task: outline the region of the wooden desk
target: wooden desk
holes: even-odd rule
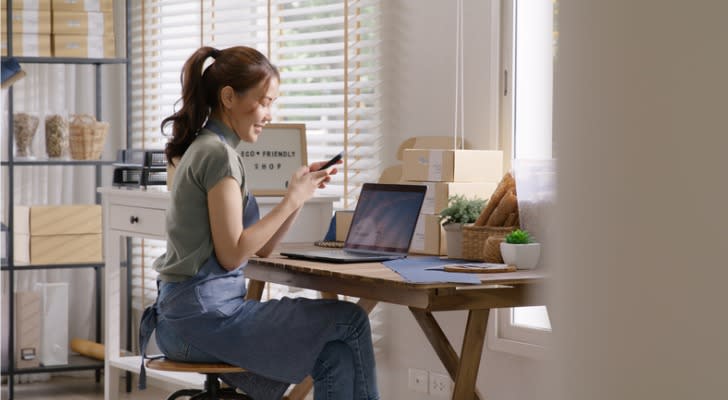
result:
[[[275,256],[269,258],[251,259],[245,273],[250,280],[248,297],[260,299],[265,281],[280,284],[361,298],[360,305],[369,313],[379,301],[407,306],[410,310],[455,383],[452,399],[461,400],[484,399],[475,386],[483,348],[489,312],[491,308],[530,306],[544,305],[543,285],[545,274],[539,271],[520,271],[509,273],[479,274],[482,285],[432,284],[415,284],[406,282],[396,273],[380,263],[340,264],[322,263]],[[467,310],[468,314],[463,342],[459,357],[431,312]],[[288,399],[301,400],[310,389],[312,384],[310,377],[289,394]],[[310,247],[301,245],[285,245],[287,249],[293,248]]]

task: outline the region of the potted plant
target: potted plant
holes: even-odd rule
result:
[[[510,265],[514,265],[519,269],[532,269],[537,265],[540,254],[540,244],[535,242],[529,231],[518,229],[506,235],[503,242],[500,243],[501,254],[505,263]]]
[[[462,257],[462,228],[464,224],[470,224],[476,221],[485,205],[486,200],[478,198],[467,198],[461,195],[456,195],[449,198],[448,206],[440,212],[440,221],[446,233],[447,251],[448,258],[458,258]]]

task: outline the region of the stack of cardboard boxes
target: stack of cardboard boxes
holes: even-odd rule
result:
[[[59,57],[66,57],[111,58],[115,56],[113,17],[113,5],[112,0],[52,0],[53,22],[53,33],[52,37],[54,56]]]
[[[445,236],[439,220],[439,212],[447,207],[449,198],[456,195],[488,199],[502,177],[503,156],[501,151],[481,150],[404,149],[402,176],[405,183],[423,184],[427,186],[426,196],[410,248],[411,253],[434,255],[446,255],[446,248]]]
[[[12,6],[13,55],[18,56],[25,56],[48,57],[52,56],[51,45],[52,22],[51,17],[51,0],[13,0]],[[7,0],[2,0],[2,36],[1,43],[3,56],[7,56],[7,34],[8,28],[5,19],[7,12]]]
[[[13,17],[13,54],[17,56],[99,58],[111,58],[115,56],[113,5],[112,0],[12,0]],[[3,55],[7,54],[5,36],[7,29],[3,23]],[[3,13],[7,12],[7,0],[2,0]]]
[[[43,264],[86,263],[102,262],[102,229],[101,206],[95,205],[28,206],[16,205],[14,209],[14,259],[16,263]]]

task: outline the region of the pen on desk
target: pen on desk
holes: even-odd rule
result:
[[[481,263],[483,264],[449,264],[438,266],[425,268],[425,270],[438,270],[448,272],[484,273],[508,272],[512,272],[516,270],[516,266],[505,264]]]

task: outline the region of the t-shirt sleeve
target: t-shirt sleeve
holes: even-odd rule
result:
[[[236,153],[231,149],[224,145],[213,147],[208,153],[203,155],[200,164],[199,174],[198,175],[201,186],[207,191],[211,189],[224,178],[229,176],[236,180],[239,186],[243,187],[244,178],[238,157]]]

